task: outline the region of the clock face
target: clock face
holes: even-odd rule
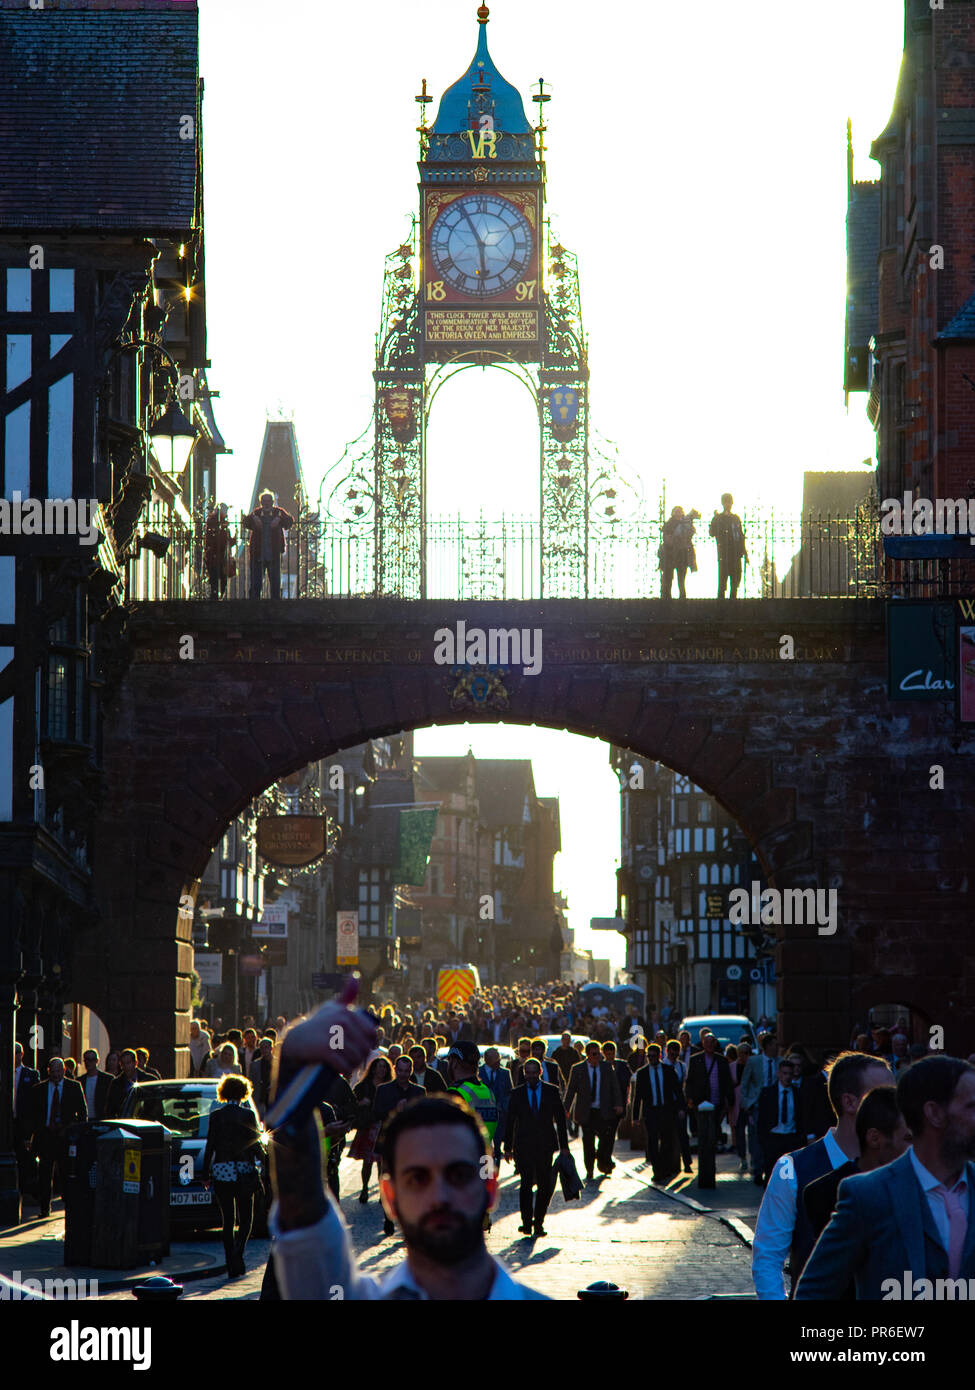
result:
[[[499,195],[486,193],[465,195],[450,203],[435,220],[430,236],[431,258],[439,276],[456,291],[471,297],[492,297],[511,289],[524,277],[532,260],[534,240],[528,221],[516,206]]]

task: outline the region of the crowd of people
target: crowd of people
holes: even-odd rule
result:
[[[191,1076],[220,1081],[202,1169],[222,1208],[229,1277],[239,1277],[252,1216],[259,1131],[250,1102],[263,1119],[294,1066],[322,1051],[315,1031],[330,1014],[359,1029],[359,1045],[328,1052],[328,1090],[317,1106],[321,1130],[303,1140],[310,1153],[324,1140],[324,1174],[331,1197],[309,1195],[308,1162],[291,1168],[285,1150],[278,1196],[280,1257],[268,1266],[264,1297],[291,1296],[339,1262],[364,1297],[413,1296],[358,1277],[343,1226],[334,1224],[344,1153],[360,1164],[358,1202],[370,1203],[375,1173],[382,1210],[381,1240],[401,1228],[410,1266],[390,1288],[436,1285],[439,1274],[422,1263],[455,1249],[447,1235],[411,1227],[392,1154],[422,1148],[422,1164],[438,1166],[446,1148],[484,1147],[465,1216],[448,1195],[436,1208],[498,1297],[530,1297],[482,1247],[503,1163],[511,1163],[517,1177],[522,1236],[544,1237],[547,1208],[560,1181],[567,1198],[614,1174],[619,1139],[642,1151],[655,1184],[692,1172],[692,1147],[696,1146],[698,1187],[716,1186],[716,1155],[725,1150],[763,1191],[753,1241],[753,1278],[759,1299],[872,1298],[898,1259],[898,1275],[921,1264],[920,1277],[956,1279],[975,1272],[975,1220],[968,1222],[968,1199],[975,1174],[975,1062],[948,1058],[909,1038],[906,1019],[884,1029],[854,1025],[849,1048],[822,1055],[800,1044],[783,1045],[764,1018],[753,1050],[751,1034],[723,1046],[707,1026],[693,1039],[670,1001],[643,1014],[635,1002],[619,1011],[561,981],[546,984],[483,988],[461,1004],[420,997],[353,1012],[338,1002],[290,1025],[282,1015],[259,1030],[252,1019],[227,1029],[194,1019],[189,1043]],[[14,1090],[21,1188],[34,1194],[43,1216],[50,1211],[52,1174],[67,1124],[121,1115],[131,1087],[158,1077],[145,1047],[108,1054],[102,1070],[96,1049],[85,1050],[80,1069],[71,1058],[50,1058],[45,1082],[26,1066],[18,1044]],[[307,1227],[323,1224],[317,1253],[308,1247]],[[891,1224],[891,1211],[906,1213],[910,1231]],[[569,1146],[579,1137],[583,1177]]]

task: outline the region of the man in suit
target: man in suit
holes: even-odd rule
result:
[[[800,1277],[795,1296],[800,1301],[840,1299],[851,1278],[855,1280],[857,1301],[931,1296],[945,1280],[975,1279],[975,1067],[953,1057],[933,1056],[922,1059],[903,1072],[897,1082],[897,1103],[913,1136],[913,1146],[899,1158],[875,1171],[851,1176],[840,1184],[836,1211],[816,1245]]]
[[[514,1158],[520,1177],[519,1199],[522,1222],[519,1228],[523,1235],[545,1236],[544,1219],[554,1188],[553,1160],[556,1149],[567,1155],[569,1151],[565,1109],[557,1086],[541,1081],[541,1068],[534,1058],[524,1064],[524,1082],[512,1091],[505,1123],[504,1155],[509,1161]]]
[[[690,1147],[687,1123],[685,1088],[687,1065],[681,1058],[681,1049],[679,1041],[672,1039],[666,1044],[666,1057],[662,1059],[661,1065],[673,1070],[678,1087],[679,1097],[679,1105],[676,1119],[677,1137],[684,1173],[692,1172]]]
[[[806,1187],[816,1179],[859,1155],[855,1121],[861,1100],[868,1091],[891,1082],[891,1073],[885,1064],[867,1053],[849,1052],[841,1053],[829,1066],[828,1086],[830,1102],[838,1121],[821,1140],[782,1156],[776,1163],[764,1193],[753,1237],[752,1274],[759,1300],[785,1300],[788,1296],[782,1270],[788,1257],[793,1289],[816,1240],[806,1216],[803,1195]]]
[[[15,1041],[14,1049],[15,1059],[13,1097],[13,1128],[19,1187],[22,1194],[33,1189],[34,1158],[29,1149],[31,1126],[31,1090],[41,1080],[38,1071],[23,1064],[23,1046]]]
[[[646,1161],[652,1168],[653,1182],[665,1182],[679,1170],[677,1120],[682,1098],[673,1066],[664,1066],[661,1061],[661,1050],[658,1043],[650,1043],[647,1049],[648,1063],[636,1072],[633,1079],[634,1091],[633,1118],[637,1123],[642,1119],[645,1126],[647,1138]]]
[[[616,1043],[611,1040],[602,1041],[601,1049],[604,1060],[614,1069],[620,1089],[624,1115],[627,1105],[629,1088],[632,1074],[628,1063],[618,1058]],[[615,1122],[609,1132],[608,1157],[612,1165],[614,1149],[619,1127],[619,1122]]]
[[[66,1129],[70,1124],[87,1121],[87,1112],[84,1094],[79,1083],[65,1076],[63,1059],[53,1056],[48,1063],[48,1080],[36,1084],[31,1091],[31,1147],[38,1159],[38,1197],[41,1217],[49,1216],[50,1210],[53,1168],[57,1165],[62,1186],[66,1153]]]
[[[499,1163],[506,1126],[507,1113],[513,1088],[510,1071],[501,1065],[500,1054],[496,1048],[490,1047],[485,1050],[483,1065],[478,1069],[479,1080],[488,1086],[495,1098],[499,1115],[498,1123],[494,1136],[494,1156],[496,1167]]]
[[[523,1083],[522,1068],[531,1055],[531,1040],[527,1037],[519,1037],[516,1049],[516,1056],[512,1059],[510,1066],[513,1088]]]
[[[112,1082],[107,1095],[105,1118],[120,1118],[127,1097],[134,1085],[153,1081],[158,1078],[137,1067],[137,1059],[135,1051],[131,1049],[125,1049],[119,1053],[119,1060],[122,1071]]]
[[[105,1118],[109,1092],[114,1078],[108,1073],[98,1068],[99,1055],[96,1049],[90,1048],[83,1053],[83,1060],[85,1071],[80,1080],[85,1096],[88,1118],[94,1121]]]
[[[409,1056],[413,1065],[412,1082],[419,1086],[428,1094],[440,1092],[446,1093],[447,1085],[442,1075],[432,1066],[428,1066],[426,1049],[418,1043],[409,1049]]]
[[[546,1058],[546,1041],[542,1038],[537,1038],[532,1041],[530,1048],[530,1056],[537,1060],[542,1070],[542,1079],[548,1083],[556,1085],[562,1094],[563,1086],[562,1075],[557,1063]]]
[[[251,1064],[248,1076],[252,1084],[255,1104],[259,1114],[263,1120],[267,1108],[272,1074],[274,1041],[266,1036],[260,1040],[257,1054]]]
[[[715,1157],[718,1137],[723,1113],[734,1105],[734,1086],[728,1061],[720,1051],[717,1038],[710,1030],[701,1030],[702,1051],[692,1054],[689,1062],[685,1092],[688,1108],[696,1117],[698,1144],[698,1188],[712,1188],[716,1187],[715,1170]],[[708,1109],[702,1110],[701,1105],[708,1105]]]
[[[149,1064],[150,1055],[148,1049],[140,1047],[135,1049],[137,1062],[136,1060],[137,1067],[147,1074],[153,1080],[161,1080],[162,1077],[160,1072]]]
[[[587,1181],[594,1181],[594,1167],[598,1166],[601,1173],[608,1175],[615,1166],[611,1157],[611,1139],[623,1110],[623,1101],[615,1069],[602,1059],[599,1042],[591,1041],[586,1045],[586,1057],[572,1068],[564,1097],[565,1113],[574,1117],[582,1131],[583,1150]]]
[[[252,1027],[246,1027],[242,1033],[243,1046],[240,1056],[240,1060],[243,1076],[250,1078],[250,1067],[259,1054],[259,1040],[256,1030]]]
[[[424,1098],[426,1091],[411,1080],[413,1065],[410,1055],[402,1054],[395,1060],[393,1080],[382,1084],[377,1088],[373,1105],[373,1119],[383,1124],[397,1111],[410,1101]],[[384,1235],[392,1235],[395,1231],[395,1224],[387,1214],[384,1220]]]
[[[822,1137],[832,1125],[833,1113],[829,1102],[827,1090],[827,1072],[824,1068],[801,1077],[798,1102],[799,1120],[799,1132],[805,1143],[811,1143]]]
[[[856,1131],[861,1156],[808,1183],[802,1197],[805,1211],[815,1242],[826,1227],[835,1211],[840,1183],[847,1177],[859,1172],[870,1172],[886,1165],[902,1155],[911,1143],[912,1136],[898,1107],[895,1086],[875,1087],[865,1095],[856,1113]],[[856,1301],[855,1284],[852,1280],[842,1296],[842,1301]]]
[[[794,1068],[791,1062],[784,1058],[778,1061],[776,1083],[763,1087],[758,1100],[757,1131],[765,1175],[769,1176],[779,1156],[804,1146],[798,1125],[798,1089],[794,1083]]]
[[[756,1185],[765,1186],[764,1162],[757,1127],[759,1095],[764,1088],[775,1085],[778,1074],[777,1042],[773,1035],[765,1034],[761,1039],[759,1051],[748,1059],[742,1074],[740,1089],[740,1105],[746,1111],[748,1144],[752,1168],[752,1177]]]

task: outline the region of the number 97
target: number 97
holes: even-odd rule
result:
[[[516,298],[518,302],[524,302],[535,297],[537,281],[534,280],[519,282],[516,286]]]

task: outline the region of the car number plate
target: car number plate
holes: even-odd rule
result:
[[[210,1200],[210,1194],[206,1191],[173,1191],[170,1200],[170,1205],[201,1205],[208,1204]]]

